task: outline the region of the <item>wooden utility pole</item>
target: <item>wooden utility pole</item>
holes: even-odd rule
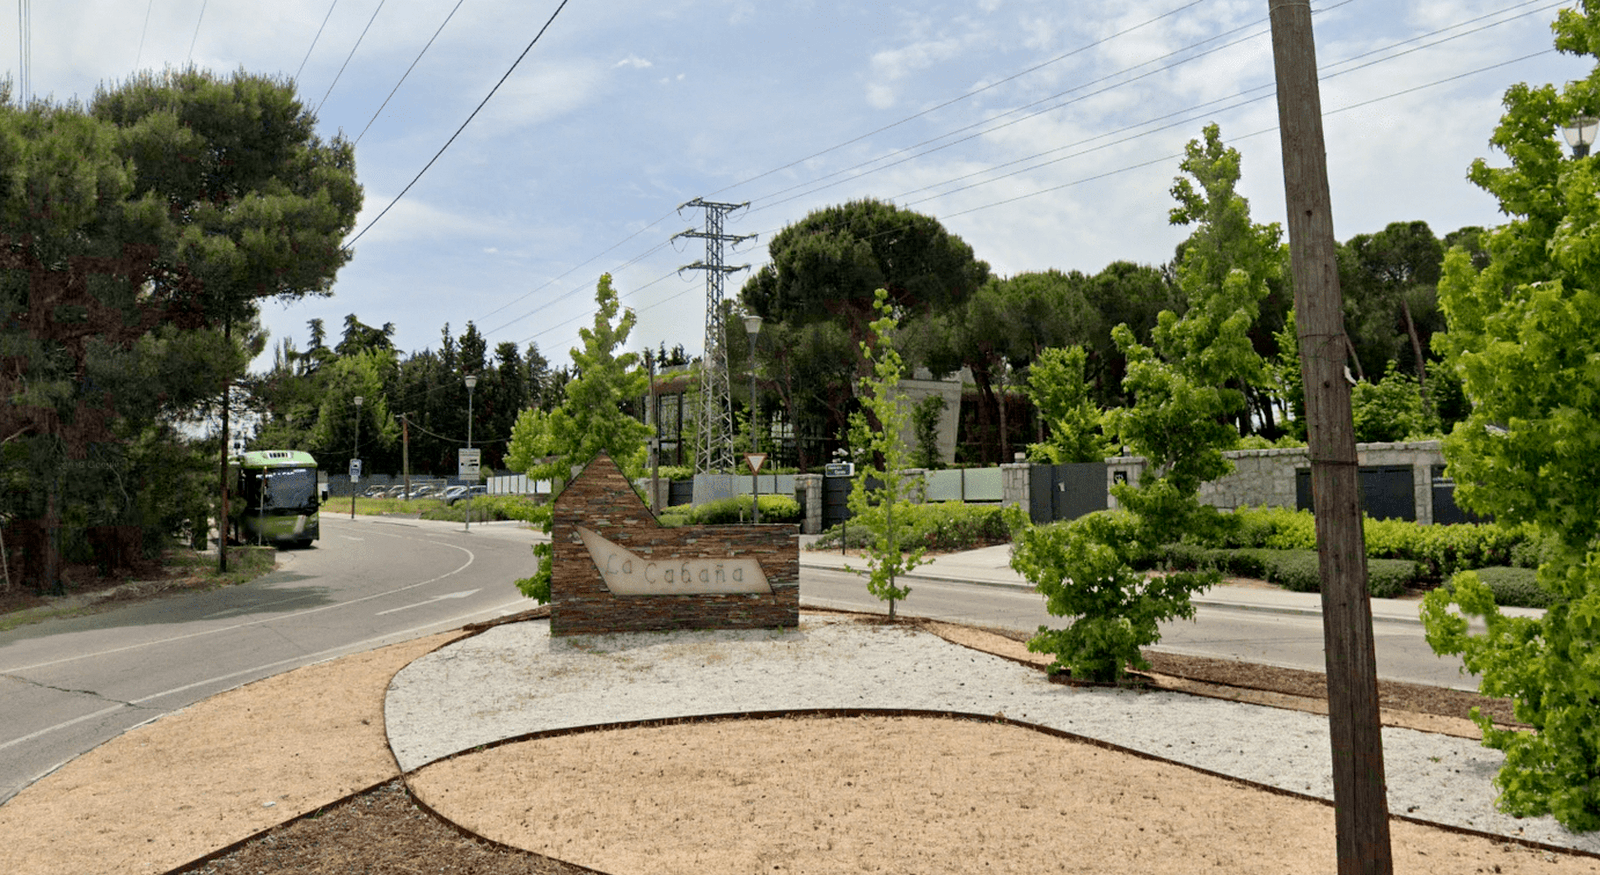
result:
[[[1299,345],[1306,401],[1316,533],[1319,555],[1335,805],[1338,872],[1342,875],[1391,875],[1392,863],[1371,615],[1359,496],[1358,467],[1348,386],[1343,378],[1346,347],[1327,174],[1311,14],[1308,0],[1269,0]]]

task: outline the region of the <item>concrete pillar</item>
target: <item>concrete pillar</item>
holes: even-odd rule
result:
[[[1002,507],[1020,507],[1025,513],[1030,510],[1031,498],[1031,464],[1026,462],[1001,464],[1002,492]]]
[[[824,477],[818,474],[800,474],[795,476],[795,497],[804,509],[804,517],[801,523],[801,533],[806,534],[820,534],[822,530],[823,506],[822,494]]]

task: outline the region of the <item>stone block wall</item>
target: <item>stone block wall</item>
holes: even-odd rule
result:
[[[551,632],[555,635],[688,629],[797,627],[798,623],[798,528],[793,525],[748,525],[661,527],[608,456],[598,455],[558,497],[553,508],[553,561],[551,587]],[[580,525],[649,560],[755,558],[771,586],[772,593],[615,595],[610,591],[576,530]]]
[[[1198,495],[1201,503],[1228,510],[1240,507],[1270,506],[1294,509],[1296,505],[1296,471],[1310,467],[1309,449],[1305,447],[1231,451],[1223,454],[1235,465],[1232,473],[1201,486]],[[1406,466],[1412,469],[1416,522],[1423,524],[1432,524],[1432,469],[1444,463],[1439,440],[1395,443],[1363,443],[1357,445],[1358,464],[1363,467]],[[1146,464],[1144,458],[1125,456],[1107,459],[1108,490],[1114,479],[1121,475],[1136,486]],[[1110,497],[1108,507],[1119,507],[1116,498]]]

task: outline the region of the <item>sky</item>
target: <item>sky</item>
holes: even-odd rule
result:
[[[282,338],[306,348],[309,319],[321,318],[335,340],[348,313],[373,326],[392,323],[402,353],[438,348],[445,324],[458,336],[472,320],[490,343],[534,344],[558,366],[593,319],[595,282],[605,272],[638,320],[627,346],[703,348],[707,275],[679,268],[707,258],[705,240],[672,236],[705,227],[703,211],[679,206],[694,199],[748,205],[725,216],[724,234],[755,236],[723,251],[724,264],[752,266],[724,280],[729,299],[764,262],[772,235],[818,208],[871,197],[938,218],[1000,276],[1050,269],[1096,272],[1114,260],[1164,264],[1189,230],[1167,222],[1183,147],[1213,121],[1242,156],[1241,190],[1258,222],[1283,222],[1284,205],[1267,0],[982,0],[899,3],[814,0],[256,0],[18,0],[18,15],[0,14],[0,55],[13,82],[36,98],[85,100],[137,70],[195,65],[225,74],[240,69],[294,80],[323,137],[352,139],[365,201],[331,297],[264,303],[261,318],[272,339],[253,367],[265,370]],[[1509,84],[1563,82],[1586,75],[1593,63],[1554,52],[1549,27],[1562,4],[1511,0],[1313,0],[1335,232],[1341,241],[1397,221],[1426,220],[1436,233],[1504,221],[1494,201],[1464,178],[1473,158],[1506,163],[1488,144]]]

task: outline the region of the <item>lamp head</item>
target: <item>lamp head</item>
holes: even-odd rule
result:
[[[1590,115],[1581,115],[1572,119],[1562,126],[1562,133],[1568,144],[1580,158],[1586,151],[1595,142],[1597,131],[1600,131],[1600,119]]]
[[[359,409],[363,404],[364,400],[363,396],[358,396],[353,397],[353,404]]]
[[[464,378],[465,384],[469,390],[474,389],[478,381],[477,375],[469,375]]]
[[[753,338],[759,333],[760,327],[763,321],[762,317],[752,313],[744,316],[743,320],[747,333]]]

